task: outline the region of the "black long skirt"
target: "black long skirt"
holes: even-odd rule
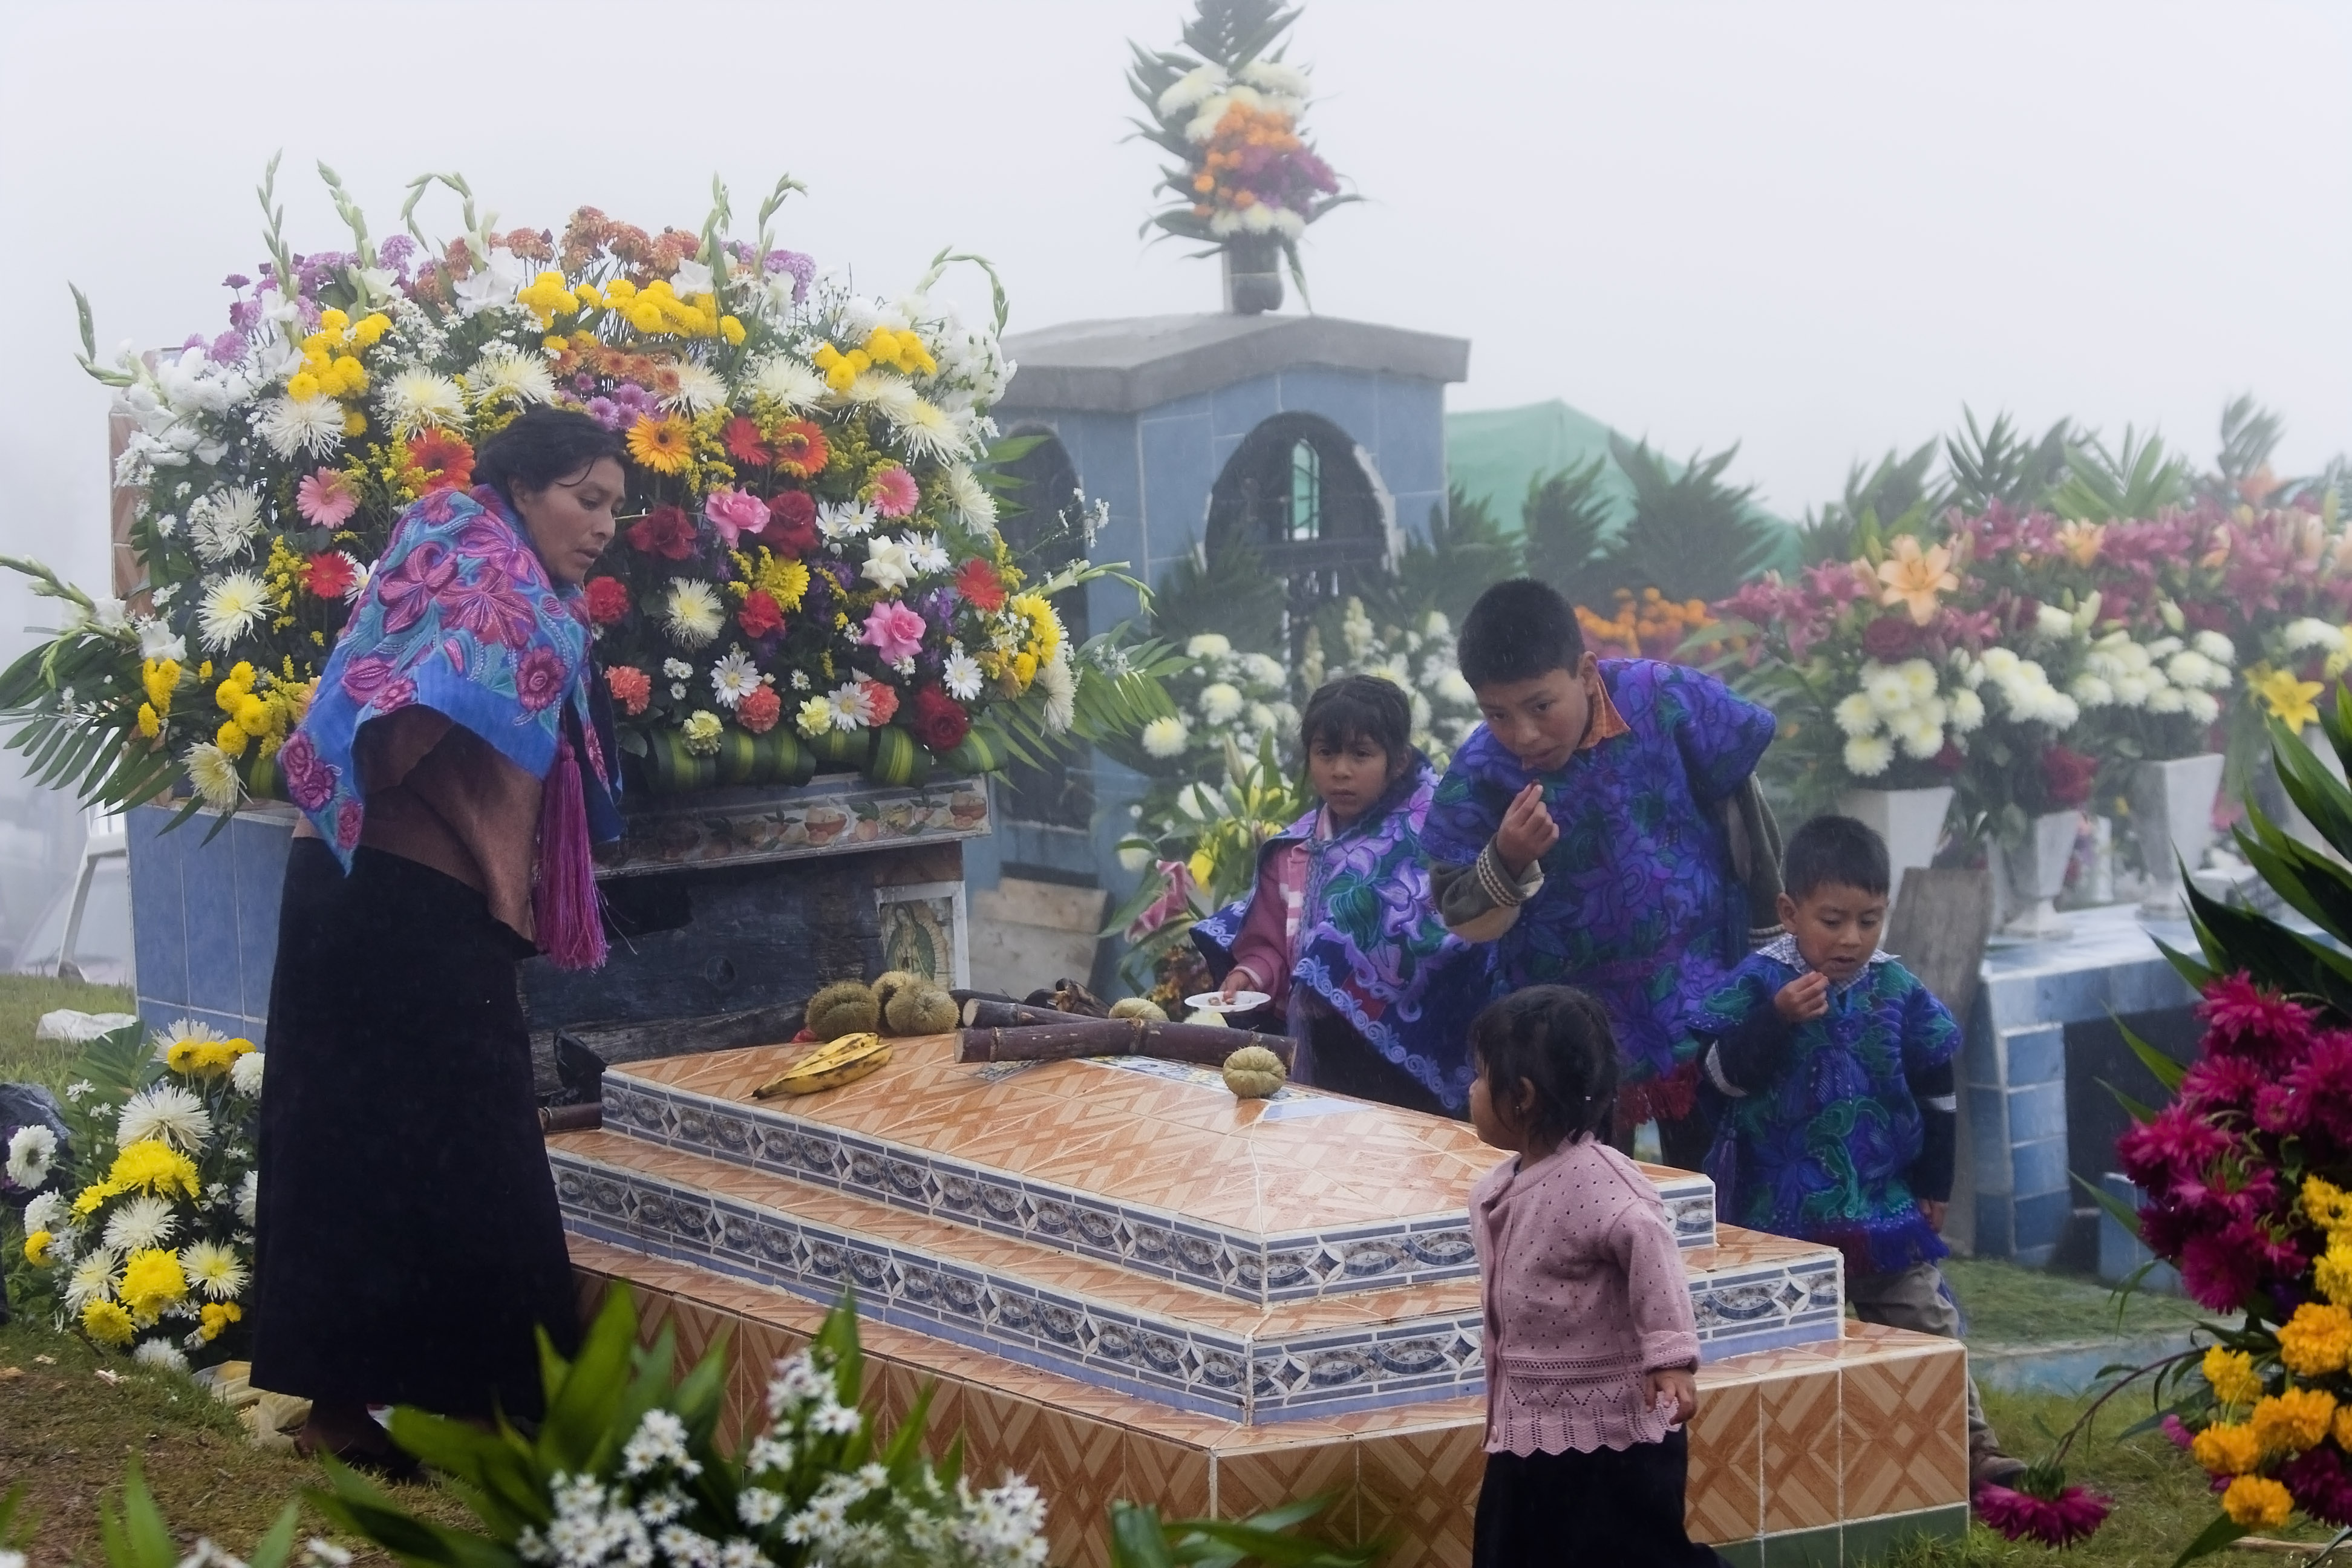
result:
[[[1517,1455],[1490,1452],[1474,1521],[1473,1568],[1725,1568],[1725,1559],[1706,1546],[1690,1542],[1685,1527],[1687,1434],[1676,1428],[1660,1443],[1635,1443],[1622,1450]]]
[[[516,966],[531,946],[489,914],[484,896],[441,871],[362,847],[348,878],[320,840],[293,842],[283,892],[260,1114],[254,1381],[258,1387],[319,1400],[415,1405],[444,1415],[536,1416],[542,1408],[534,1330],[543,1325],[567,1355],[579,1337],[571,1271],[538,1120]]]

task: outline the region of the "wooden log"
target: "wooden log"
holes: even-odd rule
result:
[[[540,1108],[538,1114],[542,1136],[559,1132],[600,1129],[602,1125],[602,1101],[583,1104]]]
[[[1001,1061],[1045,1061],[1112,1056],[1135,1056],[1220,1068],[1232,1053],[1253,1045],[1274,1052],[1288,1070],[1295,1048],[1288,1038],[1222,1027],[1160,1023],[1143,1019],[1096,1019],[1060,1016],[1057,1021],[1010,1026],[970,1027],[958,1031],[959,1061],[969,1063]]]

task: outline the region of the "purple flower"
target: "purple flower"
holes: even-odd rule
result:
[[[239,332],[250,331],[258,322],[261,317],[261,308],[258,301],[241,301],[232,304],[229,312],[231,326]]]
[[[626,418],[621,408],[611,399],[600,396],[592,399],[585,405],[585,412],[608,429],[618,429]]]
[[[406,235],[394,235],[385,239],[378,247],[380,263],[405,278],[409,263],[415,252],[415,242]]]
[[[240,331],[232,331],[222,333],[213,341],[208,349],[208,356],[213,362],[224,364],[234,363],[244,355],[247,342]]]
[[[957,600],[953,588],[942,585],[933,587],[921,595],[917,601],[918,609],[927,620],[943,629],[950,624]]]
[[[201,333],[191,333],[181,345],[182,351],[205,349],[207,345],[206,341]]]
[[[251,280],[243,274],[232,273],[224,279],[224,285],[235,290],[241,290],[249,286]]]
[[[764,259],[764,269],[767,273],[786,272],[794,279],[793,300],[795,304],[802,302],[814,275],[815,264],[812,257],[778,247],[769,252]]]

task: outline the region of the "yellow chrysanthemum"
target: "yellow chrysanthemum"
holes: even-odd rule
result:
[[[2202,1362],[2202,1372],[2219,1401],[2227,1405],[2245,1405],[2252,1404],[2263,1395],[2263,1382],[2253,1370],[2251,1354],[2215,1346],[2207,1352]]]
[[[82,1326],[90,1338],[100,1343],[120,1348],[129,1345],[134,1336],[135,1326],[130,1314],[117,1302],[100,1298],[90,1300],[84,1306],[81,1315]]]
[[[2261,1444],[2249,1426],[2242,1424],[2216,1424],[2197,1434],[2190,1447],[2191,1458],[2211,1475],[2242,1475],[2255,1468],[2261,1459]]]
[[[160,1139],[150,1139],[131,1144],[118,1154],[105,1184],[118,1193],[136,1190],[168,1196],[175,1190],[193,1200],[199,1194],[199,1176],[193,1160]]]
[[[199,1335],[205,1343],[214,1341],[232,1324],[242,1320],[241,1308],[232,1302],[208,1302],[201,1308]]]
[[[43,1229],[34,1231],[26,1237],[24,1247],[24,1255],[27,1262],[36,1266],[46,1267],[49,1260],[49,1249],[55,1239],[51,1232]]]
[[[692,460],[690,431],[686,422],[675,416],[640,417],[630,426],[625,442],[632,458],[642,467],[662,475],[674,475],[683,471]]]
[[[2326,1439],[2336,1406],[2334,1398],[2324,1391],[2312,1388],[2290,1388],[2278,1394],[2265,1397],[2255,1403],[2248,1424],[2266,1454],[2293,1455],[2313,1447]]]
[[[2331,1233],[2352,1227],[2352,1194],[2318,1176],[2305,1177],[2299,1198],[2306,1215],[2319,1227]]]
[[[165,1248],[150,1248],[134,1253],[127,1259],[118,1293],[122,1304],[136,1319],[152,1321],[187,1295],[186,1279],[176,1253]]]
[[[136,721],[139,732],[143,739],[152,740],[158,738],[161,729],[161,721],[156,710],[152,704],[142,703],[138,710]]]
[[[210,1078],[222,1076],[233,1069],[238,1058],[255,1051],[256,1047],[249,1040],[240,1038],[232,1040],[184,1040],[175,1042],[167,1048],[165,1061],[168,1069],[185,1077]]]
[[[2315,1287],[2327,1300],[2352,1308],[2352,1245],[2342,1239],[2332,1239],[2326,1250],[2315,1265],[2314,1281]]]
[[[159,713],[169,712],[181,672],[180,666],[172,659],[149,659],[142,663],[142,686],[150,702]]]
[[[2292,1498],[2284,1485],[2267,1478],[2242,1474],[2231,1483],[2221,1500],[2225,1513],[2234,1522],[2248,1530],[2274,1528],[2285,1523],[2292,1512]]]
[[[2339,1305],[2307,1302],[2300,1306],[2278,1331],[2281,1361],[2296,1375],[2309,1379],[2342,1371],[2352,1357],[2352,1311]]]
[[[71,1208],[77,1215],[85,1217],[92,1214],[108,1199],[119,1194],[123,1189],[109,1179],[86,1186],[75,1198]]]

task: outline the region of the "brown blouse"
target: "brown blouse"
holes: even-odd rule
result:
[[[372,720],[360,729],[355,750],[367,806],[361,844],[429,866],[484,893],[492,915],[527,939],[533,938],[532,893],[541,785],[475,734],[435,710],[419,706]],[[296,837],[317,837],[306,818],[298,825]]]

